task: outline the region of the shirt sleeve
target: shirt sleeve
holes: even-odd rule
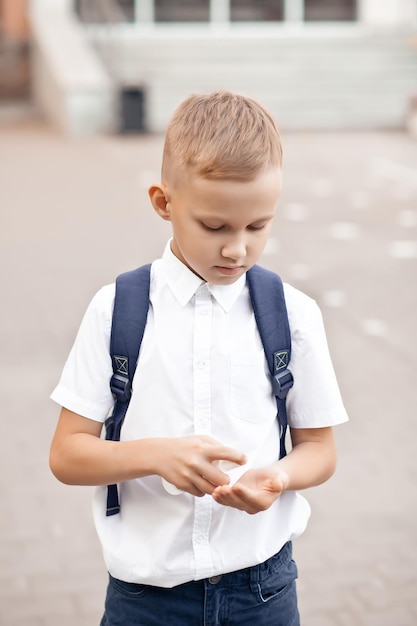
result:
[[[51,395],[51,399],[60,405],[80,415],[99,422],[104,422],[113,404],[113,399],[109,384],[112,373],[112,365],[109,351],[112,313],[114,301],[115,285],[110,285],[103,288],[95,295],[87,309],[82,321],[73,346],[64,367],[59,383]]]
[[[292,349],[291,360],[289,368],[293,372],[294,384],[287,397],[288,424],[294,428],[310,428],[332,426],[347,421],[348,417],[344,406],[330,355],[321,312],[315,301],[298,290],[286,285],[285,290],[292,341]]]

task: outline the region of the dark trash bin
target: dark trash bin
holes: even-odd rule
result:
[[[121,132],[127,133],[142,132],[146,132],[145,117],[145,96],[143,88],[133,87],[124,87],[121,92]]]

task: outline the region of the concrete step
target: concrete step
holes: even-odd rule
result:
[[[91,39],[117,85],[142,85],[149,94],[149,119],[152,130],[163,130],[171,109],[190,92],[224,88],[250,93],[262,100],[275,113],[287,128],[307,127],[328,128],[391,128],[404,126],[409,96],[417,87],[417,49],[412,44],[409,33],[376,36],[353,29],[342,30],[338,38],[336,31],[327,31],[327,36],[288,36],[279,31],[265,30],[264,35],[244,36],[231,29],[231,37],[219,34],[203,34],[191,29],[180,31],[159,28],[151,33],[135,36],[133,31],[124,31],[123,37],[114,30],[110,38],[98,30]]]

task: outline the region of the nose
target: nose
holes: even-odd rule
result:
[[[246,242],[245,238],[243,234],[236,234],[227,239],[222,248],[222,256],[225,258],[230,259],[234,261],[240,260],[246,257]]]

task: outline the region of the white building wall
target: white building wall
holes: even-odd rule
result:
[[[359,17],[364,24],[372,27],[383,27],[391,29],[401,27],[415,27],[417,23],[417,2],[414,0],[360,0],[359,5]]]
[[[231,28],[228,32],[203,27],[181,28],[174,26],[159,26],[155,29],[114,31],[110,43],[105,33],[96,32],[92,39],[119,87],[139,87],[145,91],[146,127],[152,132],[162,132],[173,110],[181,100],[192,92],[201,92],[217,89],[227,89],[245,93],[259,99],[272,111],[282,128],[292,129],[383,128],[399,128],[405,125],[409,95],[416,89],[417,71],[417,51],[411,47],[409,33],[369,33],[366,29],[350,26],[333,29],[328,26],[297,30],[269,27],[252,29],[248,27]]]

